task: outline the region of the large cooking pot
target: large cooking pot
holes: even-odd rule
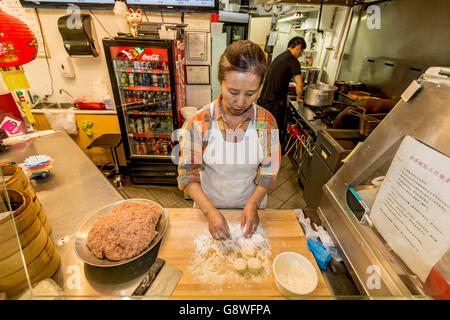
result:
[[[306,90],[305,95],[304,102],[308,105],[317,107],[328,106],[332,105],[335,93],[338,87],[329,85],[322,83],[313,83],[315,84],[310,84],[306,86]]]

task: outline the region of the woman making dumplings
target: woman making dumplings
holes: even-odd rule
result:
[[[241,40],[233,43],[226,48],[220,59],[218,77],[222,92],[215,101],[199,110],[183,127],[185,129],[181,143],[181,155],[178,167],[178,180],[179,188],[186,191],[207,218],[211,235],[216,239],[230,239],[230,233],[227,221],[218,209],[223,208],[242,208],[241,226],[244,230],[244,236],[253,235],[259,224],[258,208],[265,208],[267,200],[267,192],[275,187],[280,161],[278,130],[275,119],[268,111],[254,103],[266,71],[266,59],[263,50],[251,41]]]

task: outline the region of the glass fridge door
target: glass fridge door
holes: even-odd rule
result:
[[[167,49],[159,48],[125,47],[110,47],[111,55],[117,81],[117,85],[128,139],[129,150],[131,157],[139,158],[158,157],[170,157],[173,146],[171,139],[173,128],[172,93],[169,68],[169,55]]]

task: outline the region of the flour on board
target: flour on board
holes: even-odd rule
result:
[[[270,262],[271,249],[267,241],[265,240],[262,228],[259,226],[256,232],[258,241],[254,241],[244,238],[239,224],[229,224],[231,240],[217,240],[213,239],[208,231],[198,236],[194,240],[195,249],[190,261],[188,270],[193,276],[202,282],[215,286],[222,285],[226,283],[236,283],[245,279],[247,282],[256,283],[263,281],[268,277],[271,271],[271,260]],[[255,274],[249,271],[243,272],[236,271],[236,262],[240,259],[249,260],[249,255],[243,254],[254,251],[253,257],[259,260],[262,265],[261,271]]]

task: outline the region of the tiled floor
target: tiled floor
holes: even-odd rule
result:
[[[268,193],[267,209],[289,209],[306,208],[306,204],[303,198],[303,192],[297,181],[296,173],[292,168],[290,160],[283,156],[280,170],[277,179],[277,187],[272,191]],[[184,193],[175,186],[137,185],[125,182],[125,185],[119,190],[125,198],[142,198],[151,200],[156,202],[167,208],[193,207],[193,201],[185,199]]]

